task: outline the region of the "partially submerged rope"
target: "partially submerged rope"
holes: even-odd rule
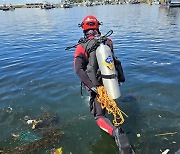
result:
[[[98,103],[99,101],[103,110],[105,107],[108,112],[108,114],[113,114],[114,118],[113,122],[114,124],[114,126],[118,126],[122,124],[124,121],[123,113],[126,117],[128,117],[123,111],[119,109],[116,103],[113,99],[109,98],[109,97],[106,90],[104,86],[99,86],[98,89],[98,96],[97,94]]]

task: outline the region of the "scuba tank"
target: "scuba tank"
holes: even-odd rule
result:
[[[103,84],[105,87],[109,97],[113,98],[111,99],[116,99],[120,97],[121,95],[120,89],[119,87],[117,75],[114,63],[112,52],[110,48],[106,45],[102,43],[101,42],[99,46],[96,50],[96,56],[99,67],[101,73]]]

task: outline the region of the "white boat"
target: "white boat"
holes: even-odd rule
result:
[[[62,6],[64,7],[62,8],[72,8],[72,4],[71,6],[70,2],[65,1]]]
[[[41,9],[50,9],[54,8],[52,4],[47,2],[45,3],[41,6]]]
[[[180,7],[180,0],[173,0],[169,1],[169,6],[172,7]]]

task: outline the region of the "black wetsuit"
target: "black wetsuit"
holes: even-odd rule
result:
[[[87,50],[87,46],[82,43],[78,45],[75,51],[74,60],[74,67],[76,72],[78,76],[87,88],[87,89],[91,89],[92,87],[102,85],[101,82],[98,82],[98,85],[89,78],[89,74],[87,72],[87,67],[89,63],[89,57],[90,55]],[[102,109],[99,102],[97,100],[94,93],[90,91],[90,110],[93,115],[94,115],[97,125],[102,129],[111,135],[113,135],[113,130],[115,130],[115,128],[112,124],[110,120],[105,117],[105,109]],[[107,38],[107,42],[113,53],[113,51],[112,41],[109,38],[108,40]],[[123,70],[122,73],[121,78],[121,82],[124,82],[125,80],[123,73]],[[93,40],[95,36],[91,36],[90,35],[89,40]]]

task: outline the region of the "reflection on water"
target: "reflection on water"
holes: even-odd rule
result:
[[[44,110],[58,115],[61,119],[59,124],[54,126],[64,132],[63,139],[53,142],[53,144],[39,149],[36,153],[47,153],[56,148],[63,147],[64,153],[88,153],[101,154],[118,153],[118,150],[112,138],[97,127],[93,118],[89,112],[87,96],[80,98],[80,82],[73,69],[73,58],[74,50],[64,51],[65,47],[76,44],[78,40],[82,35],[81,29],[76,26],[88,14],[93,14],[99,18],[103,23],[101,30],[103,34],[112,29],[114,32],[111,38],[113,39],[116,56],[121,59],[127,81],[121,87],[122,97],[117,100],[118,106],[130,116],[125,119],[125,123],[122,126],[126,132],[129,132],[128,136],[137,153],[144,154],[159,153],[169,148],[171,154],[179,149],[179,134],[160,136],[154,136],[157,134],[179,132],[179,128],[180,117],[179,113],[180,107],[179,102],[180,98],[179,94],[180,88],[180,71],[179,67],[180,55],[180,50],[179,46],[180,42],[180,9],[176,8],[168,9],[153,5],[139,4],[141,5],[112,5],[88,7],[76,7],[69,9],[55,9],[51,10],[31,9],[18,9],[12,12],[1,12],[0,37],[0,111],[0,148],[8,148],[13,149],[17,144],[21,144],[20,140],[14,140],[11,134],[31,130],[31,127],[25,124],[22,119],[27,116],[33,118],[39,117]],[[141,134],[138,139],[136,134]],[[111,115],[107,116],[112,119]]]

